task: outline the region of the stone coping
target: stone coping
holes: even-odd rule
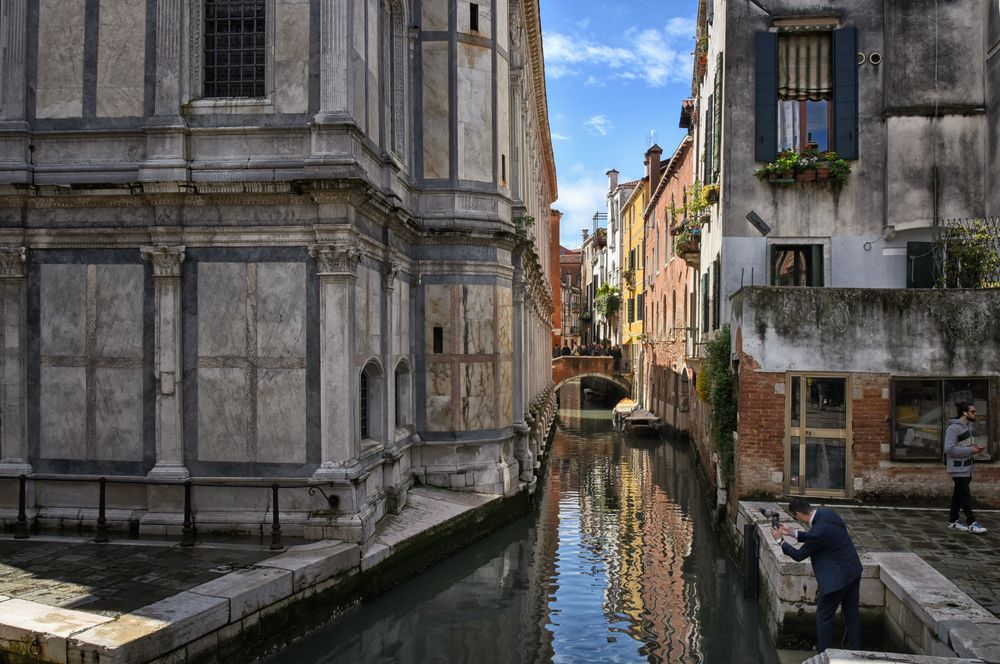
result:
[[[19,655],[29,661],[65,663],[99,661],[103,664],[129,664],[153,661],[187,647],[181,662],[220,644],[228,628],[238,631],[250,620],[258,620],[266,612],[278,610],[322,588],[338,582],[338,577],[370,569],[387,559],[401,547],[463,515],[500,500],[502,496],[488,496],[419,486],[410,491],[408,505],[401,514],[388,517],[367,547],[335,540],[327,540],[290,547],[281,553],[115,618],[0,595],[0,651]]]
[[[898,664],[982,664],[982,660],[976,659],[963,659],[893,653],[829,649],[824,652],[808,659],[802,664],[870,664],[875,663]]]

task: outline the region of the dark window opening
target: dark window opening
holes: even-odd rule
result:
[[[823,249],[822,245],[771,245],[771,286],[824,286]]]
[[[438,354],[443,353],[443,328],[441,327],[437,326],[433,328],[433,353]]]
[[[265,93],[265,11],[264,0],[206,0],[204,20],[204,97],[217,98],[263,97]]]
[[[470,3],[469,7],[470,9],[470,30],[475,32],[479,32],[479,5],[475,3]]]
[[[502,153],[501,158],[501,183],[506,184],[507,178],[507,170],[506,155]]]
[[[359,396],[360,400],[360,427],[361,439],[368,439],[370,434],[369,421],[369,402],[368,395],[369,381],[367,373],[362,372],[360,382]]]

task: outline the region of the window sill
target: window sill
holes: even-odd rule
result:
[[[215,115],[262,114],[274,112],[273,100],[267,96],[263,98],[215,98],[194,100],[185,105],[185,111],[191,115]]]

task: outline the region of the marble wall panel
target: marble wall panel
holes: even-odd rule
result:
[[[367,0],[367,44],[368,48],[366,60],[367,68],[366,72],[367,86],[367,134],[378,143],[381,129],[379,106],[380,97],[379,90],[381,60],[379,32],[380,6],[380,0]]]
[[[463,333],[463,352],[467,354],[491,354],[495,352],[494,316],[494,286],[472,285],[462,287],[461,311],[459,317],[464,328]]]
[[[428,431],[448,431],[453,429],[452,366],[444,364],[428,364],[426,371],[426,395],[427,405],[426,422]]]
[[[477,430],[494,428],[496,420],[496,404],[494,394],[494,385],[496,377],[493,363],[477,363],[461,363],[461,384],[462,426],[464,430]]]
[[[146,7],[144,3],[133,0],[99,0],[99,37],[96,106],[97,115],[103,117],[129,117],[142,116],[144,111],[145,61],[145,29]]]
[[[306,264],[300,263],[261,263],[257,265],[257,356],[270,358],[305,357],[306,350]]]
[[[48,118],[80,117],[82,113],[85,9],[86,0],[39,0],[38,53],[36,95],[36,118]]]
[[[143,301],[144,271],[142,265],[97,265],[96,270],[96,314],[96,353],[104,357],[126,357],[141,358],[143,353]]]
[[[445,285],[429,285],[424,288],[425,353],[433,354],[433,327],[443,327],[443,353],[454,353],[453,347],[452,308],[451,303],[452,287]]]
[[[501,361],[499,364],[499,375],[498,380],[499,394],[498,417],[497,427],[500,428],[511,425],[513,421],[513,363],[510,361]]]
[[[309,3],[301,0],[278,0],[275,5],[274,96],[275,110],[280,113],[303,113],[308,111],[308,75],[310,14]]]
[[[349,74],[352,78],[353,88],[352,97],[352,111],[355,119],[364,131],[368,130],[366,123],[366,100],[365,89],[367,74],[366,76],[365,25],[366,2],[352,2],[351,6],[353,13],[352,37],[353,55],[350,59],[350,65]],[[347,86],[350,91],[352,86]]]
[[[497,352],[503,354],[513,353],[513,340],[512,336],[513,322],[513,308],[512,293],[511,288],[499,287],[497,291],[498,304],[497,325],[497,333],[498,339],[497,348]]]
[[[361,266],[358,270],[355,295],[356,352],[360,356],[367,357],[380,354],[381,314],[381,275],[373,269]]]
[[[284,463],[306,463],[306,373],[304,369],[263,369],[258,371],[257,388],[257,427],[258,431],[257,460],[261,462]]]
[[[423,173],[425,179],[447,179],[450,173],[449,84],[448,42],[424,42],[422,46],[422,97],[424,106],[422,115],[423,127]],[[463,106],[471,104],[473,100],[464,98]]]
[[[111,369],[99,368],[95,370],[96,422],[95,458],[103,460],[132,461],[141,461],[143,457],[143,377],[141,369]]]
[[[497,141],[496,170],[501,187],[509,189],[511,181],[511,156],[512,152],[510,142],[509,67],[507,60],[498,56],[497,61],[497,78],[496,82],[497,106]]]
[[[87,459],[86,438],[86,370],[82,367],[41,367],[39,411],[42,415],[40,419],[39,450],[41,458],[76,459]]]
[[[459,161],[458,168],[458,179],[487,182],[493,182],[493,167],[492,60],[492,50],[471,44],[458,43],[458,99],[462,100],[458,108],[458,129],[457,133]]]
[[[40,320],[41,354],[46,355],[83,355],[86,336],[86,279],[87,267],[83,265],[54,265],[44,264],[39,266],[41,310]]]
[[[198,355],[202,357],[211,356],[247,356],[246,329],[247,307],[246,286],[247,266],[241,263],[206,263],[198,263]]]
[[[496,9],[497,39],[497,43],[502,49],[507,50],[509,42],[509,15],[507,2],[502,1],[497,3]]]
[[[420,25],[423,31],[446,31],[449,27],[448,23],[449,3],[443,2],[421,2],[421,8],[422,20]]]
[[[247,424],[245,398],[247,386],[246,371],[234,368],[200,368],[197,374],[198,404],[198,460],[204,461],[243,462],[251,461],[247,453]]]
[[[397,356],[408,355],[410,351],[409,335],[410,323],[410,311],[409,304],[410,290],[409,285],[403,282],[398,282],[392,298],[392,310],[393,332],[391,353]]]

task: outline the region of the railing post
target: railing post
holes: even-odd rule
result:
[[[194,528],[192,520],[191,495],[191,480],[184,481],[184,519],[182,529],[182,537],[181,546],[194,546]]]
[[[272,534],[270,550],[278,550],[283,548],[281,537],[281,529],[279,517],[279,485],[275,482],[272,486]]]
[[[104,543],[109,541],[106,514],[106,478],[101,477],[99,481],[99,512],[97,522],[97,534],[95,538],[95,543]]]
[[[26,485],[27,479],[26,475],[22,474],[19,477],[19,505],[14,537],[16,539],[27,539],[29,535],[27,524],[26,511]]]

